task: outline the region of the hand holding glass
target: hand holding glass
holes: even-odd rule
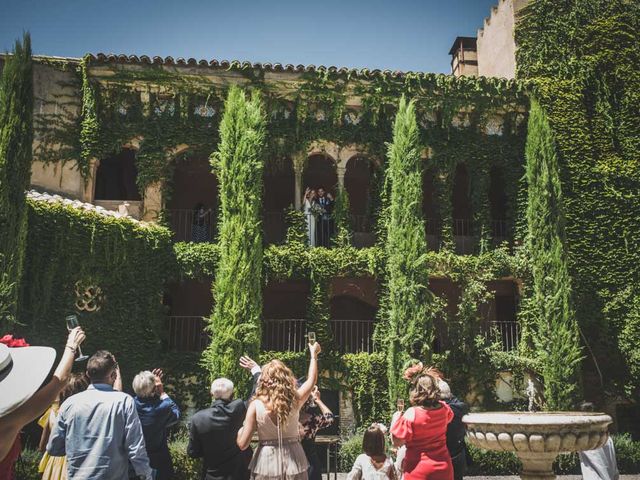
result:
[[[316,336],[315,332],[308,332],[307,337],[308,337],[308,341],[311,345],[315,344],[316,340]]]
[[[396,403],[397,409],[398,411],[402,412],[404,409],[405,403],[403,398],[398,398]]]
[[[69,332],[75,328],[79,326],[78,318],[77,315],[70,315],[66,317],[66,325]],[[83,355],[80,347],[78,344],[78,358],[74,359],[77,362],[83,361],[88,359],[88,355]]]

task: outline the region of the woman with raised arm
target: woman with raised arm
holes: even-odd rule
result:
[[[249,447],[253,434],[257,429],[259,443],[249,467],[252,479],[259,480],[281,479],[286,480],[308,480],[308,463],[299,438],[298,423],[300,410],[313,390],[317,380],[318,372],[317,358],[322,348],[318,343],[309,344],[311,357],[306,381],[296,389],[296,380],[291,370],[280,360],[272,360],[263,367],[256,394],[255,400],[249,405],[243,426],[239,431],[237,437],[238,447],[243,450]]]

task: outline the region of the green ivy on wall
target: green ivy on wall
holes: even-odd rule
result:
[[[640,279],[640,216],[640,120],[637,113],[640,109],[640,88],[639,55],[640,8],[637,3],[620,0],[574,0],[563,2],[537,0],[526,7],[516,28],[518,76],[535,85],[536,96],[547,117],[556,142],[566,224],[566,241],[568,270],[571,280],[575,317],[583,334],[586,358],[583,364],[585,394],[590,398],[603,400],[604,390],[637,397],[639,377],[633,374],[626,344],[625,329],[638,327],[625,325],[620,319],[628,319],[633,324],[633,293],[624,306],[618,302],[628,286],[637,284]]]

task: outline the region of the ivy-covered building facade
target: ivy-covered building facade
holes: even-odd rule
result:
[[[306,332],[314,331],[323,346],[324,387],[341,416],[344,430],[386,417],[404,386],[394,384],[402,363],[413,357],[440,366],[456,391],[477,408],[519,408],[527,378],[535,383],[541,408],[571,408],[584,397],[619,415],[619,428],[625,430],[639,383],[638,361],[628,340],[640,337],[637,306],[639,222],[638,120],[630,115],[638,105],[637,68],[630,43],[638,12],[625,2],[592,6],[576,28],[594,43],[590,52],[559,51],[556,66],[580,64],[581,69],[545,70],[538,42],[559,42],[556,30],[539,20],[552,12],[558,19],[585,8],[578,0],[567,10],[548,0],[526,6],[516,26],[516,79],[321,67],[96,54],[79,59],[34,57],[34,153],[24,269],[18,295],[17,328],[35,343],[62,342],[64,315],[76,311],[88,332],[87,351],[105,347],[115,352],[125,373],[162,365],[184,405],[205,405],[209,377],[225,374],[245,388],[236,364],[239,354],[283,358],[304,374]],[[599,27],[616,13],[617,51],[629,54],[613,74]],[[309,213],[303,202],[307,188],[326,191],[335,199],[331,212]],[[76,203],[34,192],[59,195]]]

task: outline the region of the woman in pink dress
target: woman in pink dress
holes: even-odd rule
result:
[[[395,447],[406,446],[406,455],[402,464],[405,480],[453,480],[453,469],[451,459],[446,444],[446,437],[447,425],[453,418],[453,413],[451,409],[446,403],[439,400],[440,394],[437,381],[432,375],[423,374],[413,383],[410,394],[410,402],[412,406],[403,414],[396,414],[392,423],[391,434]]]

